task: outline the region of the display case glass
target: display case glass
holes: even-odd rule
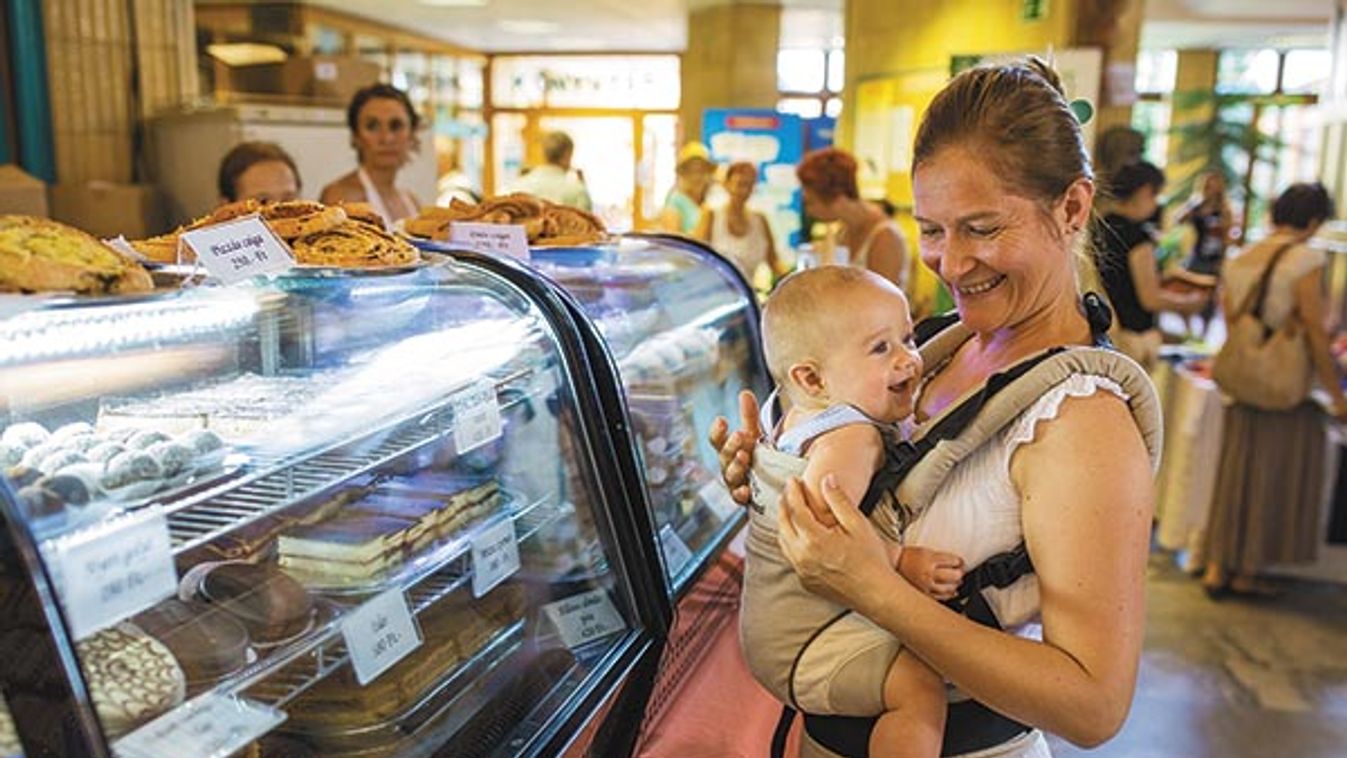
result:
[[[304,269],[261,283],[188,289],[138,298],[6,298],[0,328],[0,452],[6,474],[0,493],[21,553],[40,557],[27,582],[54,587],[49,638],[80,666],[69,692],[87,692],[103,744],[83,746],[36,705],[53,698],[29,671],[10,670],[3,685],[21,734],[0,730],[0,754],[33,753],[138,756],[552,754],[572,736],[598,681],[658,650],[659,620],[644,597],[660,580],[631,541],[605,467],[603,428],[592,417],[587,362],[565,320],[507,282],[435,255],[419,266],[376,273]],[[692,545],[701,544],[704,517],[680,503],[670,521]],[[731,316],[692,322],[708,330]],[[702,426],[679,408],[673,421]],[[22,578],[6,572],[7,596]]]
[[[677,237],[632,235],[592,248],[533,249],[532,266],[570,293],[598,330],[617,367],[643,469],[648,498],[663,553],[665,571],[674,594],[682,594],[742,522],[742,509],[734,504],[720,478],[716,453],[705,437],[716,416],[738,419],[737,396],[745,388],[765,399],[769,380],[760,348],[757,306],[752,292],[730,263],[700,244]]]

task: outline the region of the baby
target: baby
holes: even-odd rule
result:
[[[910,312],[903,292],[879,275],[855,267],[824,267],[800,272],[784,280],[764,306],[763,335],[768,366],[787,410],[779,423],[771,418],[772,399],[763,405],[765,438],[756,447],[751,481],[755,495],[750,517],[740,635],[747,662],[756,679],[783,702],[815,715],[880,716],[870,739],[870,754],[933,758],[940,754],[947,705],[942,679],[916,656],[904,652],[895,638],[863,617],[805,590],[779,548],[777,540],[780,493],[789,477],[800,476],[816,502],[821,503],[821,478],[830,473],[852,502],[861,503],[875,528],[889,542],[894,565],[907,580],[938,599],[953,598],[964,573],[960,557],[899,543],[907,516],[882,487],[870,487],[885,458],[885,442],[898,440],[897,423],[911,416],[923,365],[914,343]],[[823,523],[836,523],[831,512],[814,514]]]

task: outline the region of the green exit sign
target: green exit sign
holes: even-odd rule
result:
[[[1033,22],[1042,20],[1048,13],[1049,0],[1023,0],[1022,11],[1022,19],[1027,22]]]

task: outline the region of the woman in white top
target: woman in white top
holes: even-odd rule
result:
[[[772,234],[765,215],[748,209],[747,204],[757,183],[758,173],[754,165],[747,162],[736,162],[728,167],[723,183],[730,199],[721,210],[704,209],[692,236],[707,243],[733,263],[751,285],[758,268],[765,263],[770,267],[774,278],[784,276],[787,271],[776,251]]]
[[[1115,735],[1127,717],[1136,682],[1144,628],[1145,580],[1153,502],[1153,459],[1128,404],[1154,401],[1154,395],[1132,398],[1108,378],[1076,371],[1048,391],[1003,431],[967,454],[944,478],[930,505],[904,535],[918,544],[960,554],[968,566],[1024,540],[1036,574],[988,597],[1005,631],[985,627],[923,595],[892,568],[877,533],[840,491],[824,482],[824,503],[808,503],[798,481],[787,487],[780,541],[806,588],[857,611],[893,634],[961,692],[999,713],[1033,728],[976,755],[1039,758],[1051,755],[1041,729],[1083,746],[1097,746]],[[928,366],[917,404],[916,422],[923,425],[980,389],[999,372],[1056,346],[1090,345],[1092,326],[1082,309],[1075,264],[1094,199],[1093,173],[1079,124],[1066,102],[1057,74],[1039,60],[971,69],[954,78],[931,103],[915,140],[913,171],[915,214],[921,229],[921,258],[949,287],[969,337],[940,364]],[[711,434],[736,501],[749,502],[745,471],[756,434],[756,402],[746,395],[742,430],[727,438],[724,420],[716,421]],[[806,733],[801,755],[835,756]],[[830,509],[839,523],[826,526],[812,516],[809,508]]]
[[[857,183],[857,162],[852,155],[838,148],[827,148],[807,153],[797,168],[797,175],[802,185],[805,213],[812,218],[824,222],[841,221],[842,233],[838,243],[849,247],[849,264],[869,269],[906,289],[909,262],[906,241],[898,226],[871,203],[860,198]]]
[[[375,84],[360,90],[354,95],[347,111],[347,121],[352,137],[352,145],[357,152],[358,166],[356,170],[341,177],[323,188],[320,198],[322,203],[365,202],[372,206],[388,225],[418,213],[421,203],[412,193],[396,184],[397,172],[410,160],[410,152],[418,147],[417,132],[419,118],[406,94],[401,90],[386,84]]]

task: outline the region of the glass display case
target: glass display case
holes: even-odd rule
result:
[[[634,672],[654,666],[671,616],[651,527],[621,501],[627,496],[595,390],[591,358],[566,307],[490,273],[429,255],[423,265],[373,274],[306,269],[254,284],[188,289],[138,298],[2,298],[0,328],[0,505],[6,527],[0,537],[0,653],[8,662],[1,681],[12,719],[0,718],[0,754],[158,756],[287,756],[556,755],[575,748],[574,736],[629,742],[620,729],[585,729],[598,712],[640,711],[644,703],[612,704],[649,690],[627,686]],[[680,511],[673,524],[700,546],[705,528]]]

